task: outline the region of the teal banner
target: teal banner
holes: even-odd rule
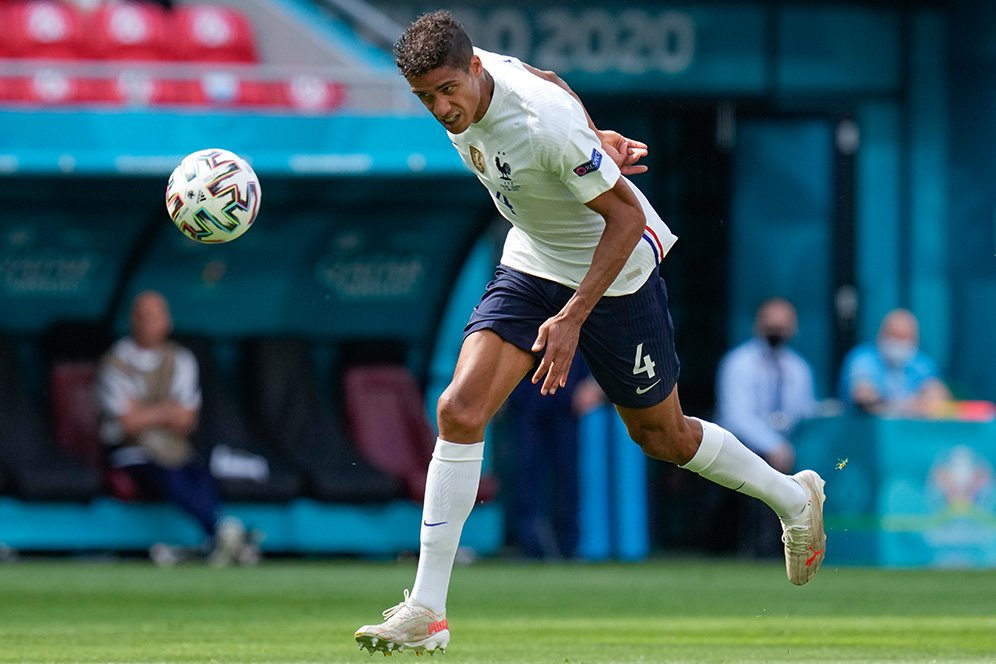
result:
[[[517,57],[537,67],[555,71],[580,91],[629,94],[742,95],[896,92],[900,75],[900,12],[878,7],[794,6],[790,3],[711,2],[707,3],[616,2],[611,4],[594,0],[537,3],[526,0],[509,0],[501,3],[467,0],[446,6],[462,22],[477,47]],[[432,3],[378,0],[375,4],[403,26],[418,14],[439,8]]]
[[[335,115],[325,117],[149,111],[30,111],[0,110],[0,176],[29,173],[168,175],[185,155],[207,147],[222,147],[245,157],[259,174],[342,175],[439,175],[465,171],[464,167],[437,122],[427,112],[410,117]]]
[[[351,180],[347,182],[295,178],[263,185],[263,202],[260,214],[250,231],[230,244],[201,245],[183,236],[165,219],[130,283],[129,294],[146,287],[161,290],[174,305],[176,329],[223,337],[278,334],[310,336],[333,340],[393,339],[413,348],[428,350],[461,264],[490,216],[490,200],[468,181],[464,187],[451,180],[425,180],[419,188],[404,180]]]
[[[6,204],[0,219],[0,330],[36,334],[62,319],[112,320],[123,333],[131,296],[143,289],[161,290],[171,303],[177,332],[238,339],[254,335],[300,335],[331,340],[391,339],[419,352],[424,362],[462,262],[494,213],[489,197],[462,175],[457,178],[402,179],[261,176],[262,206],[253,227],[236,241],[206,246],[189,239],[172,226],[164,202],[165,178],[0,178],[0,197]]]
[[[652,3],[619,3],[609,6],[603,2],[540,3],[512,2],[498,4],[464,2],[447,6],[462,23],[476,45],[487,50],[513,55],[535,66],[570,76],[570,84],[583,90],[639,92],[644,91],[718,92],[762,93],[765,84],[766,10],[763,6],[735,5],[717,7]],[[418,13],[439,8],[427,3],[380,3],[380,7],[404,25]]]
[[[106,182],[100,185],[80,180],[60,179],[37,179],[30,181],[0,178],[0,198],[4,206],[0,214],[0,331],[35,331],[54,320],[69,318],[100,319],[120,279],[123,263],[145,228],[160,214],[165,215],[165,207],[159,200],[164,184],[148,188],[146,199],[137,198],[135,190],[126,183]]]
[[[828,533],[827,564],[872,564],[891,567],[996,567],[996,422],[932,421],[893,420],[854,416],[819,420],[808,423],[798,439],[797,466],[816,469],[827,481],[825,514]]]

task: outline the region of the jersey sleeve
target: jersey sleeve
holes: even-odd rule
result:
[[[549,161],[549,167],[580,203],[587,203],[613,187],[620,176],[620,170],[611,157],[606,154],[593,130],[589,127],[580,106],[572,108],[567,125],[558,135],[558,144],[551,150],[553,158]]]

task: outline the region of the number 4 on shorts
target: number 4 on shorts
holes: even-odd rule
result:
[[[655,375],[654,367],[656,366],[649,355],[643,355],[643,343],[641,343],[636,347],[636,352],[633,370],[632,372],[634,375],[638,375],[642,373],[646,373],[648,378],[653,378]]]

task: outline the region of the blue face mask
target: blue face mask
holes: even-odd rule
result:
[[[888,339],[879,342],[878,347],[879,351],[887,364],[893,367],[901,367],[905,365],[913,358],[917,351],[917,346],[913,343],[909,341],[893,339]]]

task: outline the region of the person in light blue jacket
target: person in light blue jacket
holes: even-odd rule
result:
[[[887,314],[881,323],[876,342],[861,343],[849,352],[842,365],[839,390],[841,400],[846,404],[872,414],[900,417],[929,417],[942,403],[951,399],[951,394],[939,375],[937,366],[933,359],[919,349],[919,326],[916,317],[907,309],[894,309]]]

